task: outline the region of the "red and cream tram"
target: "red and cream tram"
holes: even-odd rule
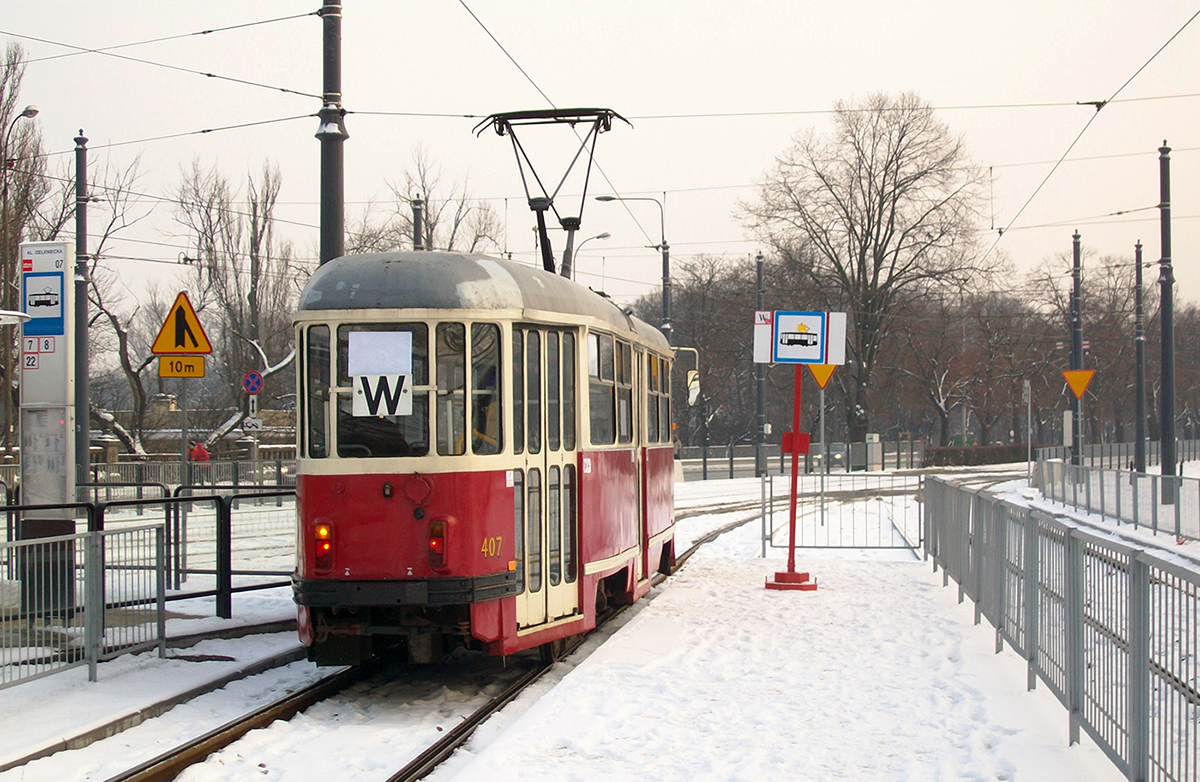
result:
[[[634,601],[648,591],[652,574],[673,563],[673,454],[670,419],[670,348],[662,334],[601,296],[563,277],[511,261],[449,252],[427,251],[351,255],[322,264],[301,294],[296,323],[299,356],[298,455],[298,560],[293,582],[301,637],[317,664],[353,664],[401,642],[414,662],[429,661],[460,645],[499,655],[537,646],[552,650],[566,637],[589,630],[608,603]]]

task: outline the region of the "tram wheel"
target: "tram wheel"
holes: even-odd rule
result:
[[[539,649],[542,661],[547,664],[551,664],[556,662],[561,659],[566,649],[567,643],[567,639],[557,639],[541,645]]]

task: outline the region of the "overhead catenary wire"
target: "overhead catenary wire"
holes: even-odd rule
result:
[[[1058,160],[1014,215],[1005,227],[1001,228],[997,236],[987,252],[990,253],[1002,239],[1004,235],[1012,226],[1047,183],[1098,117],[1104,108],[1115,100],[1119,94],[1175,40],[1200,14],[1199,9],[1164,43],[1106,100],[1095,102],[1095,110],[1088,120]]]
[[[304,18],[310,16],[321,16],[321,10],[311,12],[208,29],[107,46],[25,60],[30,64],[78,56],[89,53],[102,53],[114,50],[194,37],[208,35]]]
[[[93,49],[35,36],[21,34],[6,30],[0,30],[1,35],[72,49],[80,53],[91,53],[141,64],[233,83],[320,100],[323,96],[285,87],[242,79],[146,59],[119,54],[101,49]]]

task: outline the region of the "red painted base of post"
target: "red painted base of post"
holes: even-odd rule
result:
[[[811,575],[806,572],[794,572],[780,571],[775,574],[774,580],[768,579],[765,583],[765,588],[773,590],[790,590],[813,591],[817,590],[817,582],[809,580]]]
[[[791,471],[788,567],[786,571],[777,572],[773,581],[768,579],[765,584],[766,589],[814,591],[818,588],[815,581],[810,582],[808,572],[795,572],[795,539],[797,516],[798,470],[798,455],[808,452],[809,438],[808,434],[799,432],[803,365],[797,364],[795,368],[793,418],[791,433],[786,433],[783,449],[791,454]]]

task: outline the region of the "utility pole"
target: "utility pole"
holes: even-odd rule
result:
[[[1160,284],[1161,340],[1161,419],[1160,466],[1162,475],[1174,477],[1177,473],[1175,430],[1175,396],[1173,330],[1173,274],[1171,254],[1170,209],[1170,148],[1165,143],[1160,149],[1160,229],[1161,235]],[[1164,479],[1162,489],[1162,504],[1175,504],[1175,483]]]
[[[1135,333],[1134,337],[1136,373],[1135,382],[1135,431],[1134,470],[1139,473],[1146,473],[1145,424],[1145,346],[1143,300],[1143,274],[1142,245],[1140,241],[1135,245]]]
[[[1073,266],[1072,271],[1073,283],[1070,307],[1071,350],[1069,364],[1069,370],[1082,370],[1081,284],[1081,256],[1080,235],[1077,230],[1073,235]],[[1072,464],[1078,465],[1082,464],[1081,453],[1082,438],[1081,425],[1081,399],[1072,395],[1071,405],[1072,415]]]
[[[74,277],[75,291],[75,354],[74,358],[75,392],[74,400],[75,414],[75,458],[78,483],[84,483],[90,480],[90,421],[88,375],[88,291],[87,204],[89,200],[87,182],[87,139],[80,128],[79,136],[75,138],[76,168],[75,238],[76,260]]]
[[[756,389],[756,421],[755,452],[755,477],[760,477],[767,474],[764,452],[765,438],[765,424],[764,363],[755,363]],[[762,311],[764,306],[763,267],[764,257],[760,251],[756,257],[757,291],[757,310]]]
[[[662,222],[661,243],[663,284],[662,291],[662,326],[661,330],[668,343],[671,344],[672,335],[671,316],[671,300],[672,286],[670,276],[670,261],[669,246],[665,237],[665,213],[666,191],[663,191],[660,207],[662,212]]]
[[[413,247],[414,251],[421,251],[425,249],[423,239],[424,202],[420,193],[413,196],[412,205],[413,233]]]
[[[345,111],[342,106],[341,79],[341,0],[327,0],[319,12],[323,22],[323,104],[318,113],[319,127],[316,136],[321,144],[320,187],[320,252],[319,263],[323,264],[344,254],[344,142],[348,135],[344,123]]]

